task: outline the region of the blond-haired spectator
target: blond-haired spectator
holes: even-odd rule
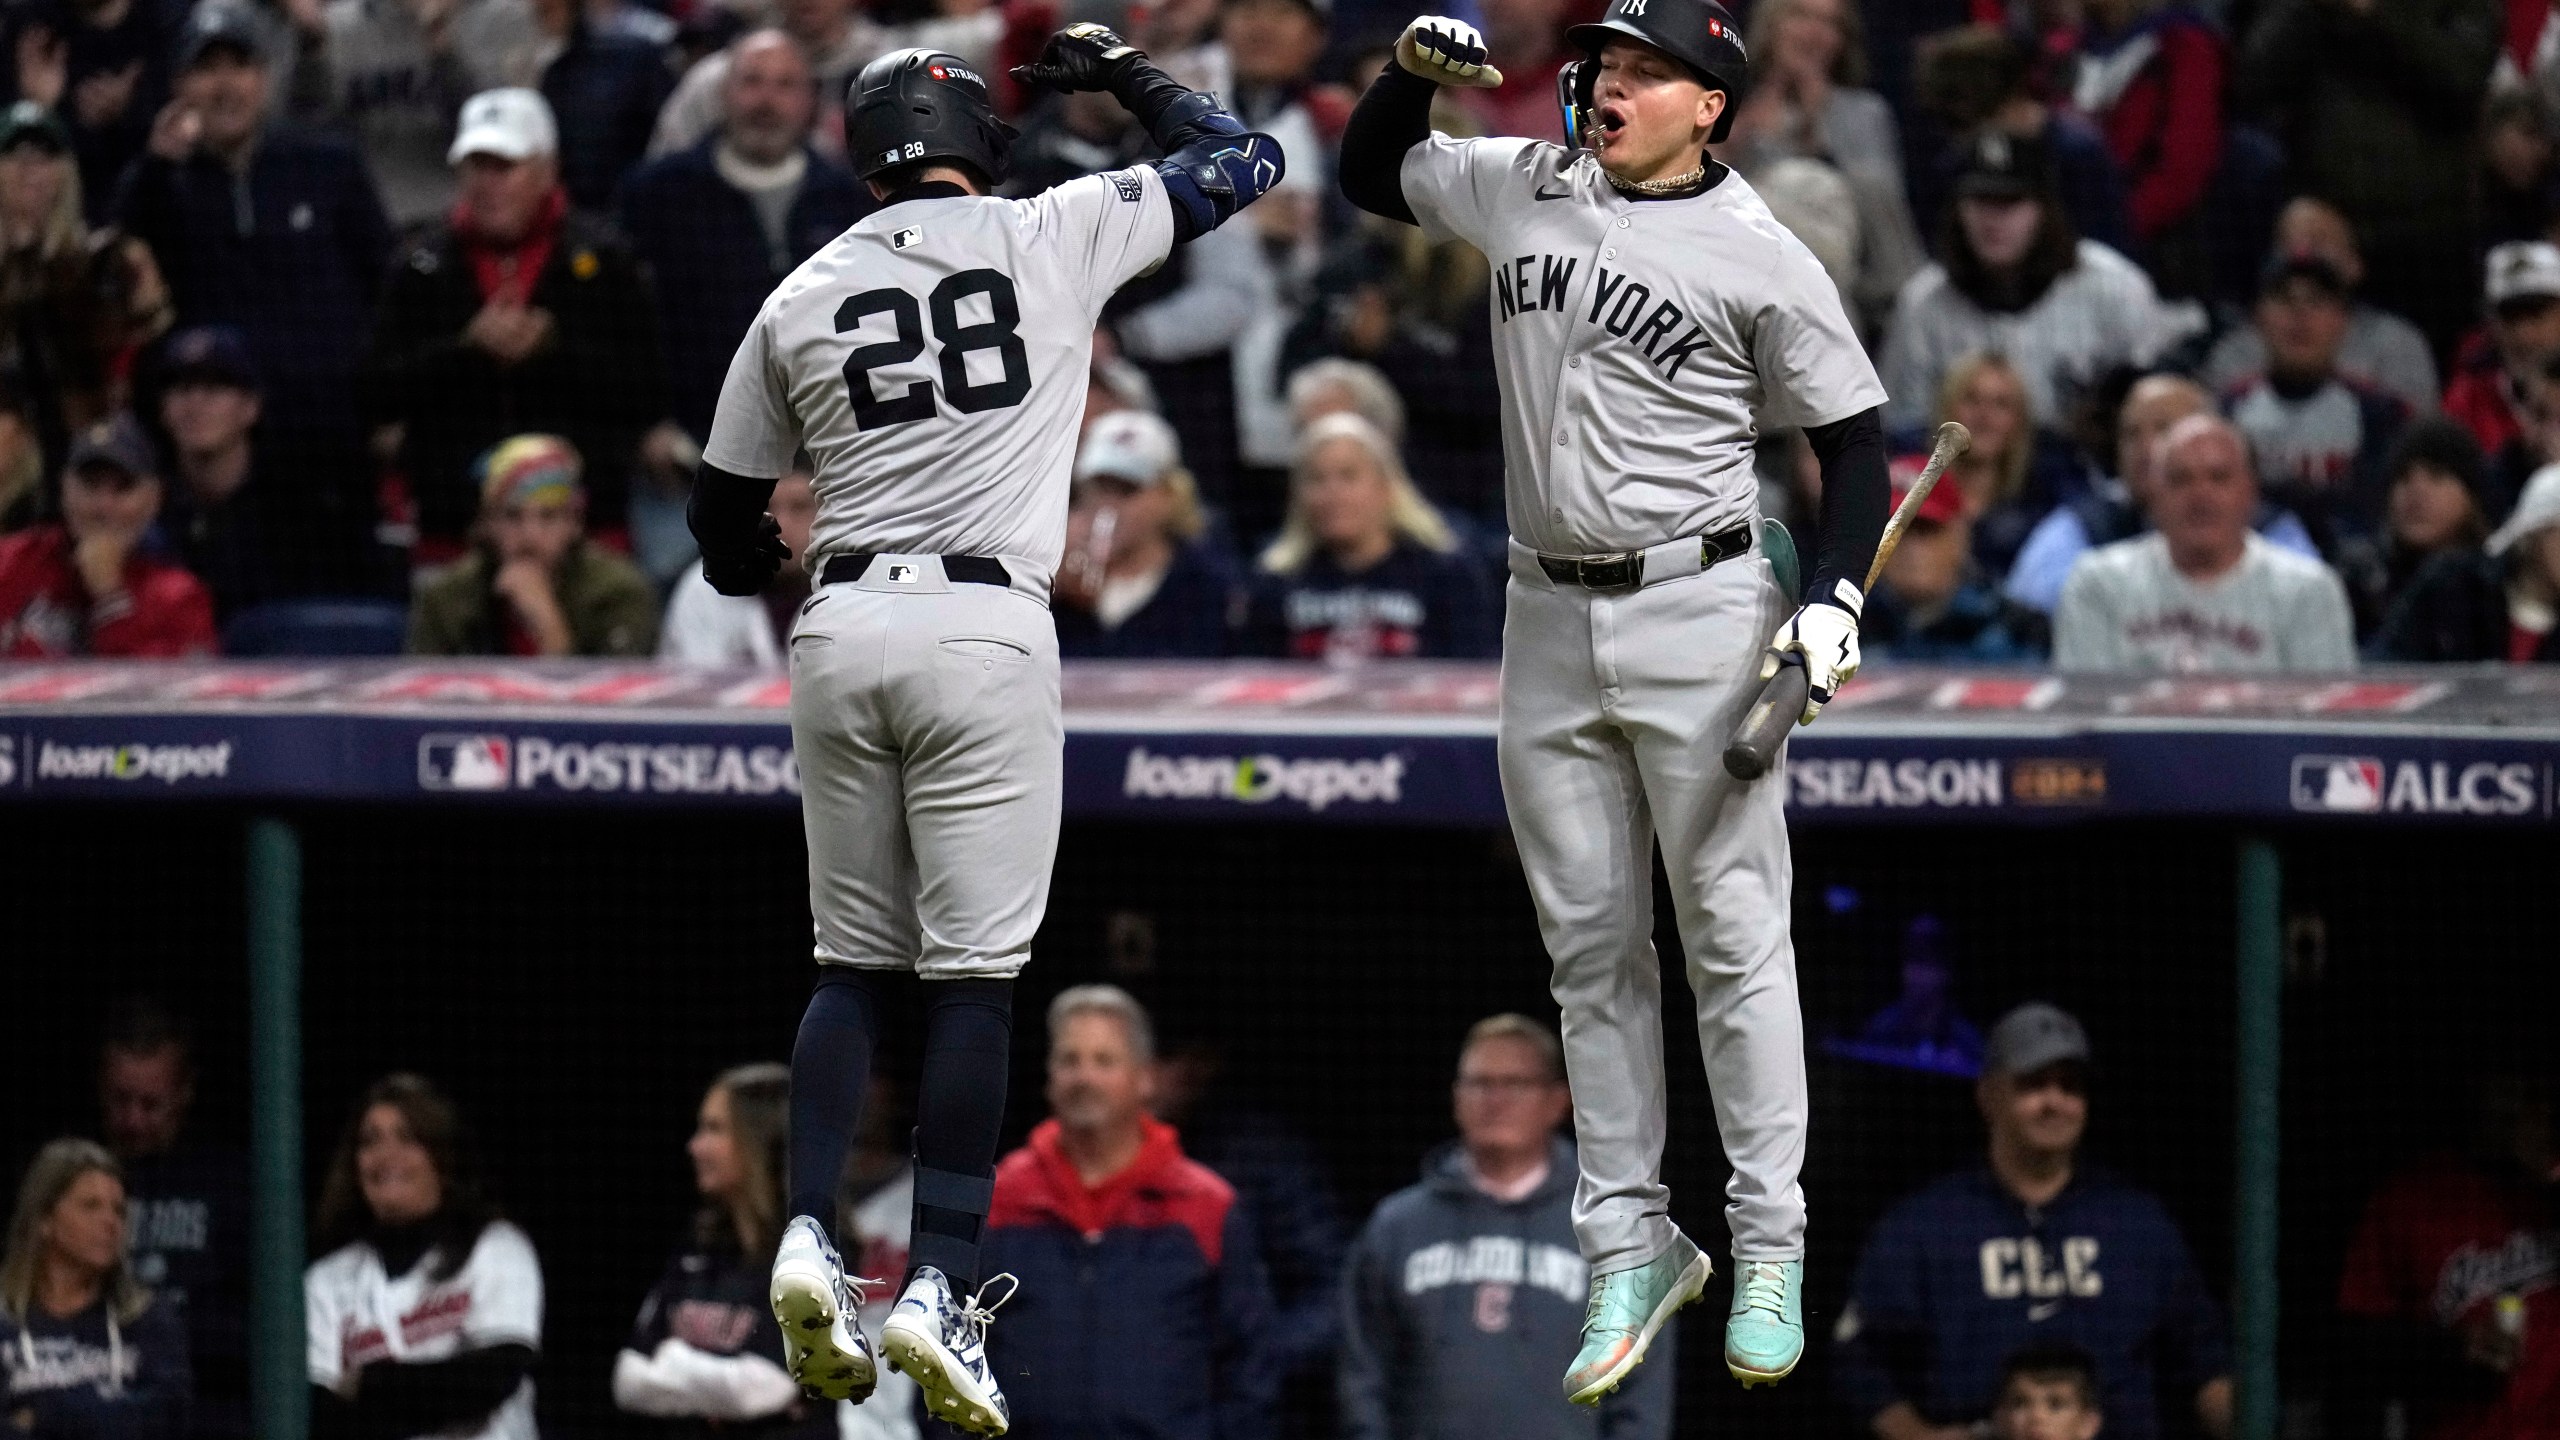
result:
[[[121,1168],[104,1148],[88,1140],[62,1139],[45,1146],[32,1161],[20,1186],[0,1267],[0,1420],[12,1433],[48,1436],[114,1436],[118,1440],[176,1440],[185,1435],[191,1383],[186,1335],[179,1318],[135,1281],[127,1262],[127,1204]]]

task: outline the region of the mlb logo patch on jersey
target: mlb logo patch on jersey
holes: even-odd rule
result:
[[[891,563],[887,569],[887,579],[893,584],[913,584],[919,581],[919,569],[916,565],[901,563]]]
[[[892,239],[893,249],[899,251],[907,250],[921,244],[923,236],[920,227],[909,227],[894,232]]]

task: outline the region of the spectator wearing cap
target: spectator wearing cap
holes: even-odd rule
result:
[[[1450,1097],[1458,1138],[1425,1157],[1420,1180],[1382,1200],[1354,1243],[1342,1284],[1341,1431],[1346,1440],[1461,1440],[1497,1436],[1520,1440],[1663,1440],[1673,1433],[1677,1321],[1654,1339],[1647,1364],[1591,1408],[1558,1405],[1549,1378],[1576,1350],[1589,1273],[1571,1229],[1576,1152],[1561,1130],[1571,1106],[1560,1046],[1551,1028],[1525,1016],[1505,1013],[1475,1023],[1462,1044]]]
[[[116,657],[159,658],[211,655],[217,651],[212,602],[204,586],[183,568],[149,553],[145,543],[164,496],[151,446],[132,416],[121,414],[90,427],[74,440],[61,485],[61,520],[36,525],[0,540],[0,658]]]
[[[2310,528],[2324,555],[2335,558],[2349,541],[2368,539],[2382,529],[2386,458],[2408,418],[2399,401],[2342,373],[2338,362],[2351,317],[2351,293],[2345,278],[2323,257],[2308,252],[2278,255],[2266,266],[2252,320],[2268,355],[2265,371],[2223,395],[2221,407],[2249,441],[2267,498],[2296,512]]]
[[[2435,412],[2443,388],[2427,337],[2405,318],[2352,297],[2346,333],[2338,348],[2336,367],[2347,378],[2396,397],[2416,416]],[[2310,255],[2325,261],[2359,298],[2367,273],[2354,228],[2334,205],[2308,194],[2289,200],[2278,213],[2270,252],[2276,256]],[[2217,394],[2265,372],[2269,359],[2264,337],[2254,325],[2239,325],[2222,335],[2208,355],[2198,377]]]
[[[654,301],[635,255],[607,224],[571,209],[559,182],[557,133],[548,102],[530,89],[499,89],[476,95],[465,106],[449,157],[461,176],[461,197],[452,216],[415,239],[393,271],[361,387],[372,423],[398,427],[397,462],[414,498],[422,561],[450,554],[473,518],[473,460],[510,435],[538,429],[563,436],[585,458],[586,523],[602,533],[621,532],[631,467],[641,435],[663,416],[663,376]]]
[[[1861,624],[1861,643],[1876,655],[1921,662],[2025,663],[2041,659],[2048,644],[2044,617],[2005,598],[1973,557],[1973,521],[1960,488],[1942,479],[1921,503],[1879,580]],[[1911,477],[1899,477],[1906,492]]]
[[[121,172],[143,148],[154,115],[170,96],[172,21],[185,11],[146,0],[52,0],[20,8],[14,23],[1,27],[15,60],[13,98],[31,101],[58,114],[67,128],[92,218],[102,218]]]
[[[70,158],[70,135],[56,115],[31,101],[21,100],[0,114],[0,362],[14,367],[34,401],[38,434],[48,455],[62,456],[73,433],[113,412],[122,402],[120,375],[136,347],[158,336],[170,323],[170,296],[149,248],[112,230],[92,230],[83,217],[81,179]]]
[[[790,631],[812,588],[806,562],[818,507],[806,454],[778,481],[767,505],[790,556],[759,596],[725,596],[710,586],[699,565],[687,565],[676,581],[659,640],[658,657],[679,663],[779,671],[785,668]]]
[[[1499,653],[1499,621],[1484,579],[1462,554],[1447,524],[1416,491],[1392,442],[1364,418],[1336,413],[1316,421],[1300,435],[1286,518],[1278,536],[1262,554],[1247,613],[1244,649],[1249,653],[1301,659],[1432,658],[1491,658]]]
[[[2504,0],[2274,0],[2258,8],[2238,58],[2236,99],[2271,120],[2283,140],[2297,187],[2335,202],[2356,226],[2372,266],[2372,292],[2377,302],[2414,319],[2439,347],[2450,344],[2471,310],[2464,274],[2472,257],[2470,233],[2473,136],[2501,34]]]
[[[1243,595],[1233,561],[1203,536],[1206,523],[1174,429],[1153,413],[1128,409],[1103,415],[1088,428],[1076,460],[1065,559],[1052,596],[1062,655],[1093,657],[1210,657],[1224,654]]]
[[[1925,233],[1944,223],[1951,196],[1971,163],[1977,141],[1994,132],[2039,143],[2050,160],[2052,193],[2076,234],[2124,253],[2134,245],[2123,180],[2102,136],[2082,118],[2044,103],[2034,88],[2035,57],[2024,40],[1995,24],[1974,23],[1943,31],[1921,40],[1916,53],[1915,99],[1918,109],[1946,139],[1932,163],[1915,174],[1915,210]]]
[[[2156,442],[2156,492],[2148,508],[2155,532],[2095,549],[2077,561],[2063,589],[2054,624],[2054,663],[2065,670],[2123,673],[2347,670],[2355,661],[2351,613],[2341,581],[2326,565],[2276,548],[2253,532],[2259,497],[2246,439],[2219,416],[2197,415],[2177,422]]]
[[[2491,249],[2484,264],[2485,327],[2463,343],[2443,398],[2443,412],[2468,427],[2486,455],[2497,458],[2522,436],[2526,386],[2560,355],[2560,245],[2538,240],[2503,243]]]
[[[160,527],[180,558],[211,592],[217,617],[226,622],[241,610],[265,600],[349,592],[360,585],[371,499],[265,462],[255,438],[265,398],[257,369],[238,333],[223,327],[199,327],[173,335],[162,355],[159,413],[173,459]]]
[[[1939,240],[1940,259],[1917,272],[1899,294],[1880,369],[1890,395],[1886,423],[1909,429],[1925,421],[1928,403],[1957,358],[1990,350],[2007,356],[2025,383],[2032,413],[2054,417],[2069,413],[2083,389],[2112,368],[2148,363],[2169,337],[2166,317],[2149,279],[2117,250],[2077,235],[2055,189],[2045,145],[1993,127],[1973,141]]]
[[[2075,1343],[2094,1360],[2110,1438],[2144,1440],[2188,1430],[2182,1419],[2160,1413],[2164,1402],[2186,1410],[2217,1440],[2230,1434],[2232,1393],[2223,1323],[2176,1225],[2156,1199],[2080,1157],[2089,1115],[2090,1045],[2076,1018],[2037,1001],[2010,1011],[1988,1033],[1975,1101],[1988,1129],[1988,1163],[1951,1173],[1893,1206],[1866,1238],[1835,1333],[1834,1376],[1838,1391],[1877,1440],[1966,1440],[1992,1414],[2008,1357],[2029,1343]]]
[[[674,423],[696,444],[706,437],[727,367],[763,300],[796,266],[874,207],[868,192],[841,163],[821,157],[808,140],[818,105],[816,82],[806,56],[781,29],[761,29],[735,42],[724,75],[721,128],[699,144],[648,163],[633,175],[620,201],[621,226],[653,273]]]
[[[371,165],[393,224],[402,229],[433,220],[452,206],[457,182],[446,158],[459,109],[470,95],[505,84],[537,39],[533,16],[522,0],[330,0],[323,6],[287,7],[299,28],[301,52],[293,75],[291,109],[295,118],[353,138]]]
[[[2382,529],[2374,536],[2345,545],[2336,563],[2355,611],[2358,637],[2374,637],[2393,606],[2428,562],[2440,555],[2478,551],[2489,531],[2484,460],[2467,430],[2443,416],[2432,416],[2413,422],[2402,433],[2382,468],[2385,483]]]
[[[580,457],[568,442],[555,435],[529,434],[512,437],[491,449],[478,464],[482,497],[475,545],[469,555],[420,589],[411,617],[410,652],[441,655],[642,656],[653,652],[657,637],[656,595],[634,565],[585,537]]]
[[[2437,556],[2423,567],[2386,620],[2375,649],[2382,659],[2424,662],[2560,662],[2560,464],[2546,466],[2531,477],[2511,514],[2476,552],[2458,550]]]
[[[268,386],[267,441],[334,473],[356,474],[362,450],[352,383],[365,348],[390,242],[389,229],[362,158],[348,143],[287,128],[264,129],[271,82],[258,23],[236,6],[208,5],[195,11],[179,41],[175,97],[155,119],[146,150],[124,174],[115,212],[124,229],[148,243],[166,271],[181,325],[228,324],[240,330]]]
[[[2081,557],[2095,547],[2139,536],[2151,527],[2151,510],[2158,497],[2157,442],[2172,426],[2190,416],[2211,413],[2211,398],[2199,384],[2183,375],[2164,372],[2141,377],[2128,388],[2113,425],[2115,476],[2097,476],[2088,490],[2051,511],[2028,536],[2003,583],[2003,593],[2018,604],[2049,616],[2057,607],[2068,576]],[[2314,560],[2321,558],[2308,530],[2289,511],[2261,502],[2251,527],[2272,546]]]

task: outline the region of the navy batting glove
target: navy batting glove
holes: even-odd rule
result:
[[[742,543],[703,547],[703,575],[717,592],[731,596],[752,596],[762,592],[789,558],[789,550],[780,537],[778,523],[770,514],[761,517],[754,531]]]
[[[1063,93],[1112,91],[1129,64],[1144,57],[1142,53],[1106,26],[1086,21],[1053,34],[1036,63],[1012,68],[1011,76],[1026,87],[1043,88]]]

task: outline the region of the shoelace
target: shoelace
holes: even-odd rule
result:
[[[1019,1280],[1007,1271],[987,1279],[962,1307],[959,1318],[968,1329],[972,1339],[982,1345],[995,1311],[1012,1298],[1019,1288]],[[987,1298],[1000,1282],[1005,1286],[1004,1292],[991,1301]]]
[[[1740,1278],[1742,1291],[1740,1308],[1757,1308],[1783,1317],[1787,1285],[1784,1266],[1774,1263],[1762,1262],[1746,1265]]]

